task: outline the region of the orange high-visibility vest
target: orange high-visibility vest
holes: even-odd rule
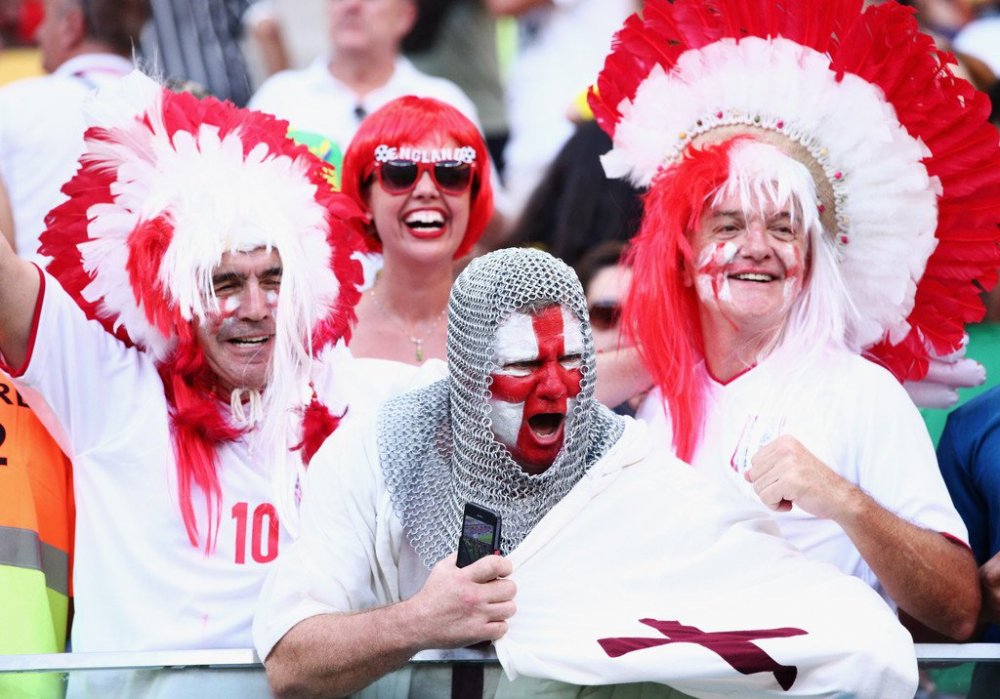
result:
[[[66,646],[71,589],[72,547],[75,516],[70,463],[8,378],[0,373],[0,654],[63,652]],[[62,684],[58,677],[0,674],[0,696],[52,697],[58,690],[53,683]]]

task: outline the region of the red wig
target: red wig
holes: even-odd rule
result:
[[[344,156],[342,172],[342,190],[367,211],[366,192],[370,185],[375,162],[374,151],[382,143],[392,146],[418,146],[433,140],[441,141],[452,140],[459,146],[471,146],[476,151],[476,168],[471,189],[471,205],[469,221],[463,240],[455,254],[456,259],[468,253],[481,236],[493,213],[490,160],[486,145],[478,128],[455,108],[436,99],[410,95],[393,100],[367,117],[353,138]],[[365,236],[370,252],[381,252],[382,246],[374,230],[368,230]]]
[[[627,260],[633,266],[634,278],[643,282],[631,284],[623,309],[623,331],[638,348],[655,384],[660,390],[671,415],[675,451],[682,460],[690,461],[700,440],[704,418],[705,373],[693,370],[705,356],[695,287],[685,279],[693,275],[694,261],[687,234],[698,226],[702,213],[712,197],[727,181],[729,174],[729,151],[738,138],[717,145],[690,149],[680,163],[656,177],[644,199],[644,215],[641,227],[630,247]]]

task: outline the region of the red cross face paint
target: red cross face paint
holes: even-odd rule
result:
[[[738,328],[752,332],[780,326],[802,288],[807,248],[807,237],[800,223],[796,223],[788,209],[769,203],[750,213],[745,212],[738,197],[730,196],[724,198],[704,214],[698,228],[691,236],[692,247],[698,251],[694,281],[700,302],[709,316],[717,316]]]
[[[492,375],[490,413],[493,432],[498,441],[507,447],[515,461],[529,474],[543,473],[553,462],[564,444],[566,422],[580,391],[582,358],[584,346],[580,323],[569,311],[554,304],[534,314],[514,313],[499,327],[494,344],[498,368]]]

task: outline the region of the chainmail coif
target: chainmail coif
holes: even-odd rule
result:
[[[456,280],[449,299],[447,351],[450,378],[384,403],[378,418],[378,443],[381,465],[394,508],[417,555],[428,568],[457,549],[464,503],[477,503],[501,514],[503,522],[500,550],[505,554],[514,549],[540,520],[618,440],[624,427],[622,419],[594,400],[595,356],[585,298],[579,280],[568,266],[545,252],[529,249],[504,249],[473,260]],[[494,342],[499,327],[514,311],[532,312],[553,304],[564,306],[581,323],[584,342],[581,390],[565,423],[565,442],[551,467],[539,475],[529,475],[513,460],[507,448],[494,439],[489,412],[491,374],[497,369]]]

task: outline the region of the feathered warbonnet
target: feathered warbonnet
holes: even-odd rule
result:
[[[671,214],[652,211],[657,183],[676,177],[695,148],[739,135],[770,143],[806,166],[816,182],[819,214],[855,315],[845,339],[903,379],[922,379],[932,358],[951,354],[962,345],[965,324],[982,318],[980,292],[996,283],[1000,259],[1000,157],[997,130],[988,123],[990,100],[948,69],[954,59],[919,30],[912,10],[891,1],[864,8],[862,0],[804,0],[782,3],[765,0],[646,0],[642,14],[631,17],[619,32],[589,100],[596,118],[613,139],[613,149],[603,158],[607,173],[652,188],[646,204],[646,234],[653,239],[656,217]],[[697,354],[691,347],[652,349],[642,332],[684,325],[686,310],[673,303],[676,318],[657,324],[644,321],[637,334],[659,386],[668,385],[679,364],[675,350]],[[683,384],[671,398],[694,410],[673,410],[675,435],[696,434],[700,410]],[[657,252],[677,251],[682,230],[658,236],[658,249],[635,254],[637,264],[662,265]],[[636,313],[664,307],[664,300],[653,293]],[[662,278],[663,269],[649,270],[651,279]],[[690,411],[695,423],[677,424]]]
[[[150,354],[159,369],[170,408],[182,514],[192,545],[201,541],[211,550],[220,515],[217,446],[246,434],[273,469],[280,496],[288,499],[301,470],[337,421],[311,388],[316,354],[349,335],[361,280],[360,266],[351,256],[361,248],[362,213],[347,197],[330,189],[328,165],[286,137],[287,122],[217,100],[169,91],[137,71],[92,99],[86,108],[88,127],[78,173],[62,188],[69,200],[49,213],[41,249],[53,259],[48,268],[85,311],[119,339]],[[218,309],[211,278],[224,253],[260,249],[277,249],[283,270],[277,301],[273,361],[255,416],[241,422],[214,392],[214,379],[195,334],[196,324]],[[202,490],[208,505],[207,534],[202,540],[192,502],[192,486]],[[240,395],[231,401],[240,414]]]

